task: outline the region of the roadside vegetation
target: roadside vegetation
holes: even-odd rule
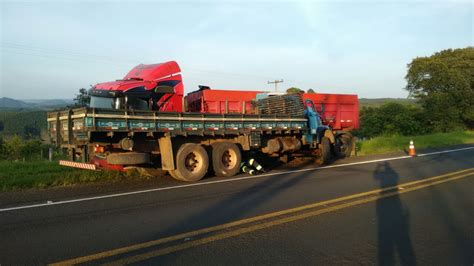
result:
[[[474,131],[456,131],[458,132],[438,133],[414,136],[403,136],[399,135],[385,136],[381,136],[358,142],[357,146],[358,150],[358,155],[362,155],[381,154],[395,152],[408,152],[409,141],[413,140],[417,149],[435,148],[448,146],[466,144],[474,144]]]
[[[35,161],[0,161],[0,168],[0,190],[4,191],[16,189],[35,188],[43,188],[53,186],[63,186],[102,181],[118,181],[128,177],[126,174],[115,171],[90,171],[71,168],[61,166],[56,162],[51,162],[43,160],[37,160]]]
[[[38,110],[17,110],[11,109],[7,110],[3,109],[0,109],[0,135],[7,136],[19,135],[20,136],[26,138],[36,137],[39,138],[42,131],[46,130],[47,126],[46,115],[46,111]]]
[[[406,150],[410,140],[414,140],[416,148],[425,148],[438,147],[459,144],[469,144],[474,143],[474,86],[474,47],[469,47],[462,49],[450,49],[439,52],[429,57],[414,58],[408,66],[408,72],[406,76],[407,84],[406,89],[415,102],[411,103],[405,103],[389,102],[376,107],[364,106],[360,112],[360,129],[353,133],[361,140],[358,144],[359,155],[392,152]]]
[[[29,139],[25,139],[16,135],[5,140],[0,137],[0,191],[30,188],[41,188],[53,186],[64,186],[85,183],[105,181],[118,181],[132,178],[136,179],[141,178],[147,178],[134,171],[130,171],[126,173],[115,171],[90,171],[60,166],[57,161],[65,156],[61,152],[55,149],[51,145],[43,144],[38,138]],[[53,148],[53,161],[48,161],[48,152],[49,148]]]

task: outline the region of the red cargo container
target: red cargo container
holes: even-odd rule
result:
[[[307,99],[312,100],[315,105],[315,107],[321,115],[324,124],[330,125],[335,130],[350,130],[359,128],[359,104],[357,95],[343,94],[334,94],[312,93],[303,93],[303,100]]]
[[[204,89],[189,93],[186,97],[187,107],[188,105],[188,111],[192,112],[215,113],[225,113],[226,109],[226,101],[228,106],[228,113],[243,113],[244,106],[245,104],[245,113],[250,114],[254,114],[254,108],[251,101],[255,99],[257,94],[262,92],[260,91],[242,91],[220,90]]]
[[[324,124],[329,125],[335,130],[350,130],[359,128],[359,104],[357,95],[345,94],[302,93],[303,100],[309,99],[313,101],[317,110],[321,115]],[[192,112],[215,113],[225,113],[226,107],[226,100],[228,104],[228,113],[242,113],[245,101],[245,113],[250,114],[256,113],[251,101],[255,99],[257,94],[263,91],[241,91],[204,89],[189,93],[186,97],[188,107],[188,111]]]

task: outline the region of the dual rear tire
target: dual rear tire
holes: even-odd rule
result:
[[[202,145],[191,143],[188,143],[181,145],[176,154],[175,161],[176,168],[169,171],[170,175],[177,180],[188,182],[195,182],[200,180],[204,177],[208,170],[210,161],[209,156],[207,152]],[[235,175],[240,171],[241,157],[241,153],[239,148],[236,144],[229,142],[217,142],[212,145],[211,155],[212,167],[216,175],[220,177],[230,177]]]
[[[239,173],[240,169],[241,159],[241,153],[239,148],[236,144],[229,142],[217,142],[212,145],[212,150],[211,154],[212,160],[212,164],[214,172],[218,177],[231,177]]]
[[[205,149],[201,145],[192,143],[188,143],[181,145],[176,154],[175,161],[176,169],[168,171],[172,177],[178,180],[188,182],[195,182],[203,178],[206,173],[209,166],[209,158],[207,153]]]

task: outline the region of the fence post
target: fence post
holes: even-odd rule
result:
[[[50,147],[48,150],[48,157],[49,161],[52,161],[53,155],[53,149]]]

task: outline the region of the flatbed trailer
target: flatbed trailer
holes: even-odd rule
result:
[[[257,150],[272,156],[282,156],[298,151],[305,151],[317,154],[327,163],[330,153],[338,143],[338,133],[318,123],[319,118],[315,112],[311,113],[311,107],[306,116],[247,114],[224,114],[165,112],[142,110],[121,110],[84,107],[80,108],[48,113],[48,128],[52,140],[57,146],[68,150],[72,162],[88,163],[98,168],[122,170],[129,166],[144,166],[165,169],[176,179],[186,181],[196,181],[202,178],[210,168],[219,176],[232,176],[240,172],[243,152]]]

